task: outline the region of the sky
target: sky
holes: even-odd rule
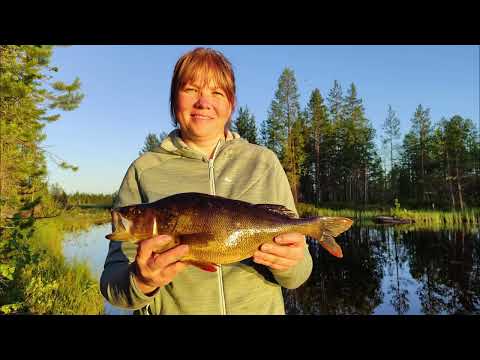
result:
[[[237,109],[246,106],[255,117],[258,127],[266,118],[282,72],[287,66],[294,71],[300,96],[300,105],[303,110],[313,90],[317,87],[325,99],[337,79],[345,93],[352,82],[356,85],[358,96],[362,99],[366,115],[376,130],[378,143],[389,104],[400,118],[402,137],[410,128],[410,120],[418,105],[429,108],[433,123],[457,114],[474,122],[478,129],[480,96],[479,91],[479,46],[387,45],[366,46],[360,45],[310,45],[298,46],[230,45],[226,46],[202,45],[221,51],[231,62],[235,72],[237,92]],[[81,91],[86,95],[79,107],[73,111],[61,113],[61,119],[45,126],[46,139],[42,145],[47,151],[78,167],[77,173],[61,169],[52,161],[48,161],[49,183],[59,183],[66,192],[111,193],[118,189],[129,165],[136,159],[148,133],[168,132],[172,130],[169,108],[169,90],[173,68],[178,58],[186,52],[200,45],[134,45],[130,46],[78,45],[67,47],[54,47],[51,65],[60,68],[53,80],[71,82],[78,76],[82,84]]]

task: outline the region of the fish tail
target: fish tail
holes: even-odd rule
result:
[[[335,240],[335,237],[348,230],[354,222],[351,219],[342,217],[316,217],[310,223],[307,230],[306,235],[310,236],[320,243],[329,253],[339,258],[343,257],[342,249]]]

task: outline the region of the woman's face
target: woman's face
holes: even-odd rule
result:
[[[203,82],[198,80],[186,83],[179,91],[177,95],[176,112],[176,117],[180,127],[183,136],[191,140],[205,140],[210,138],[214,139],[224,135],[225,126],[231,116],[232,106],[228,100],[224,90],[215,86],[212,80],[208,86],[202,87]]]

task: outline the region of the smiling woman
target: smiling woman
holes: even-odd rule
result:
[[[170,98],[172,119],[175,126],[179,125],[182,132],[182,138],[188,146],[206,153],[211,157],[213,148],[220,137],[225,137],[230,124],[230,119],[235,107],[235,79],[230,62],[219,53],[208,49],[198,48],[180,58],[174,71]]]
[[[232,105],[227,98],[223,89],[216,87],[213,81],[207,86],[201,86],[198,81],[193,83],[187,82],[181,89],[178,94],[176,110],[176,118],[182,130],[182,136],[185,143],[193,148],[197,148],[200,150],[211,148],[210,144],[216,142],[218,138],[224,136],[232,111]]]
[[[120,188],[115,208],[142,203],[151,203],[175,194],[192,192],[221,196],[228,199],[240,200],[254,204],[276,204],[298,216],[286,174],[274,153],[267,148],[249,143],[237,134],[229,131],[230,120],[235,104],[235,79],[230,62],[220,52],[210,49],[198,48],[187,53],[178,60],[173,73],[170,99],[173,122],[178,129],[172,131],[155,150],[144,154],[130,166]],[[137,310],[143,314],[285,314],[281,287],[296,288],[306,281],[312,270],[312,260],[303,234],[288,231],[270,236],[269,247],[258,246],[250,263],[238,262],[219,265],[215,275],[181,261],[187,253],[195,251],[188,245],[175,243],[175,229],[194,221],[181,211],[173,228],[165,226],[167,220],[156,219],[153,234],[137,243],[121,242],[110,236],[110,247],[101,280],[101,289],[106,299],[115,306]],[[134,225],[127,222],[120,224],[114,214],[115,227],[129,228]],[[200,238],[203,234],[188,234]],[[223,214],[230,219],[231,214]],[[263,271],[257,271],[259,265]]]

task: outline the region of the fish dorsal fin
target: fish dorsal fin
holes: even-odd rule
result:
[[[255,206],[257,207],[279,215],[285,216],[289,218],[296,218],[297,216],[294,212],[287,208],[281,205],[271,204],[256,204]]]

